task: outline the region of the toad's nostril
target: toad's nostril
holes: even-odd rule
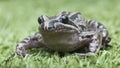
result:
[[[54,27],[48,27],[48,29],[52,29]]]
[[[47,28],[50,29],[54,28],[54,23],[52,22],[50,23],[49,23]]]
[[[49,30],[53,28],[53,26],[45,26],[44,28],[45,30]]]

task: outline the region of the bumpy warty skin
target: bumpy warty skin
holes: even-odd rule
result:
[[[69,52],[77,50],[80,50],[81,47],[88,47],[88,52],[84,53],[79,53],[79,55],[86,56],[92,55],[100,50],[101,47],[107,46],[111,39],[107,30],[102,24],[94,20],[85,20],[81,13],[77,12],[68,12],[64,11],[59,14],[58,15],[49,17],[44,15],[39,17],[38,20],[40,26],[39,27],[39,31],[37,32],[32,36],[30,36],[21,41],[21,42],[17,44],[16,51],[17,54],[23,57],[26,55],[26,51],[27,49],[36,48],[47,48],[55,51],[64,52]]]

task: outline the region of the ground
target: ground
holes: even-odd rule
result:
[[[120,14],[120,7],[119,0],[58,0],[33,0],[18,0],[0,0],[0,67],[5,68],[120,68],[120,42],[119,44],[120,38]],[[34,49],[29,52],[33,52],[31,56],[26,57],[23,59],[16,55],[9,61],[8,60],[6,64],[4,61],[5,60],[15,51],[16,44],[24,38],[30,35],[32,35],[37,31],[38,27],[37,18],[41,15],[47,15],[51,16],[63,11],[77,11],[81,12],[86,19],[94,19],[100,22],[106,26],[109,31],[112,40],[110,44],[113,47],[107,50],[102,50],[97,54],[94,56],[88,57],[70,56],[66,55],[62,57],[61,58],[57,52],[51,53],[49,51],[45,50],[38,50]]]

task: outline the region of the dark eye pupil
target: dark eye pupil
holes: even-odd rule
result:
[[[40,24],[44,22],[44,20],[42,16],[41,15],[38,19],[38,23]]]
[[[65,24],[69,23],[68,22],[68,17],[64,16],[61,17],[61,22]]]

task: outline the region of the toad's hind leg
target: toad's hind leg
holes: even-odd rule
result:
[[[103,24],[100,23],[94,20],[88,20],[86,21],[87,25],[87,29],[90,30],[99,31],[99,32],[102,36],[102,45],[104,46],[108,46],[108,44],[111,40],[110,36],[109,35],[108,31]]]
[[[80,40],[80,42],[82,42],[83,43],[86,42],[88,46],[88,48],[89,49],[88,52],[85,53],[76,53],[76,55],[79,55],[79,56],[91,56],[93,55],[96,53],[100,50],[100,47],[101,47],[101,41],[102,41],[102,38],[100,34],[98,34],[97,32],[94,32],[94,31],[83,32],[81,33],[80,37],[79,37],[80,39],[79,40]],[[87,42],[86,42],[87,41]]]
[[[24,39],[24,40],[17,44],[16,51],[16,53],[22,57],[25,57],[26,53],[27,48],[28,49],[35,48],[43,48],[44,46],[42,43],[42,37],[40,33],[36,33],[35,35],[31,36],[28,37]]]

